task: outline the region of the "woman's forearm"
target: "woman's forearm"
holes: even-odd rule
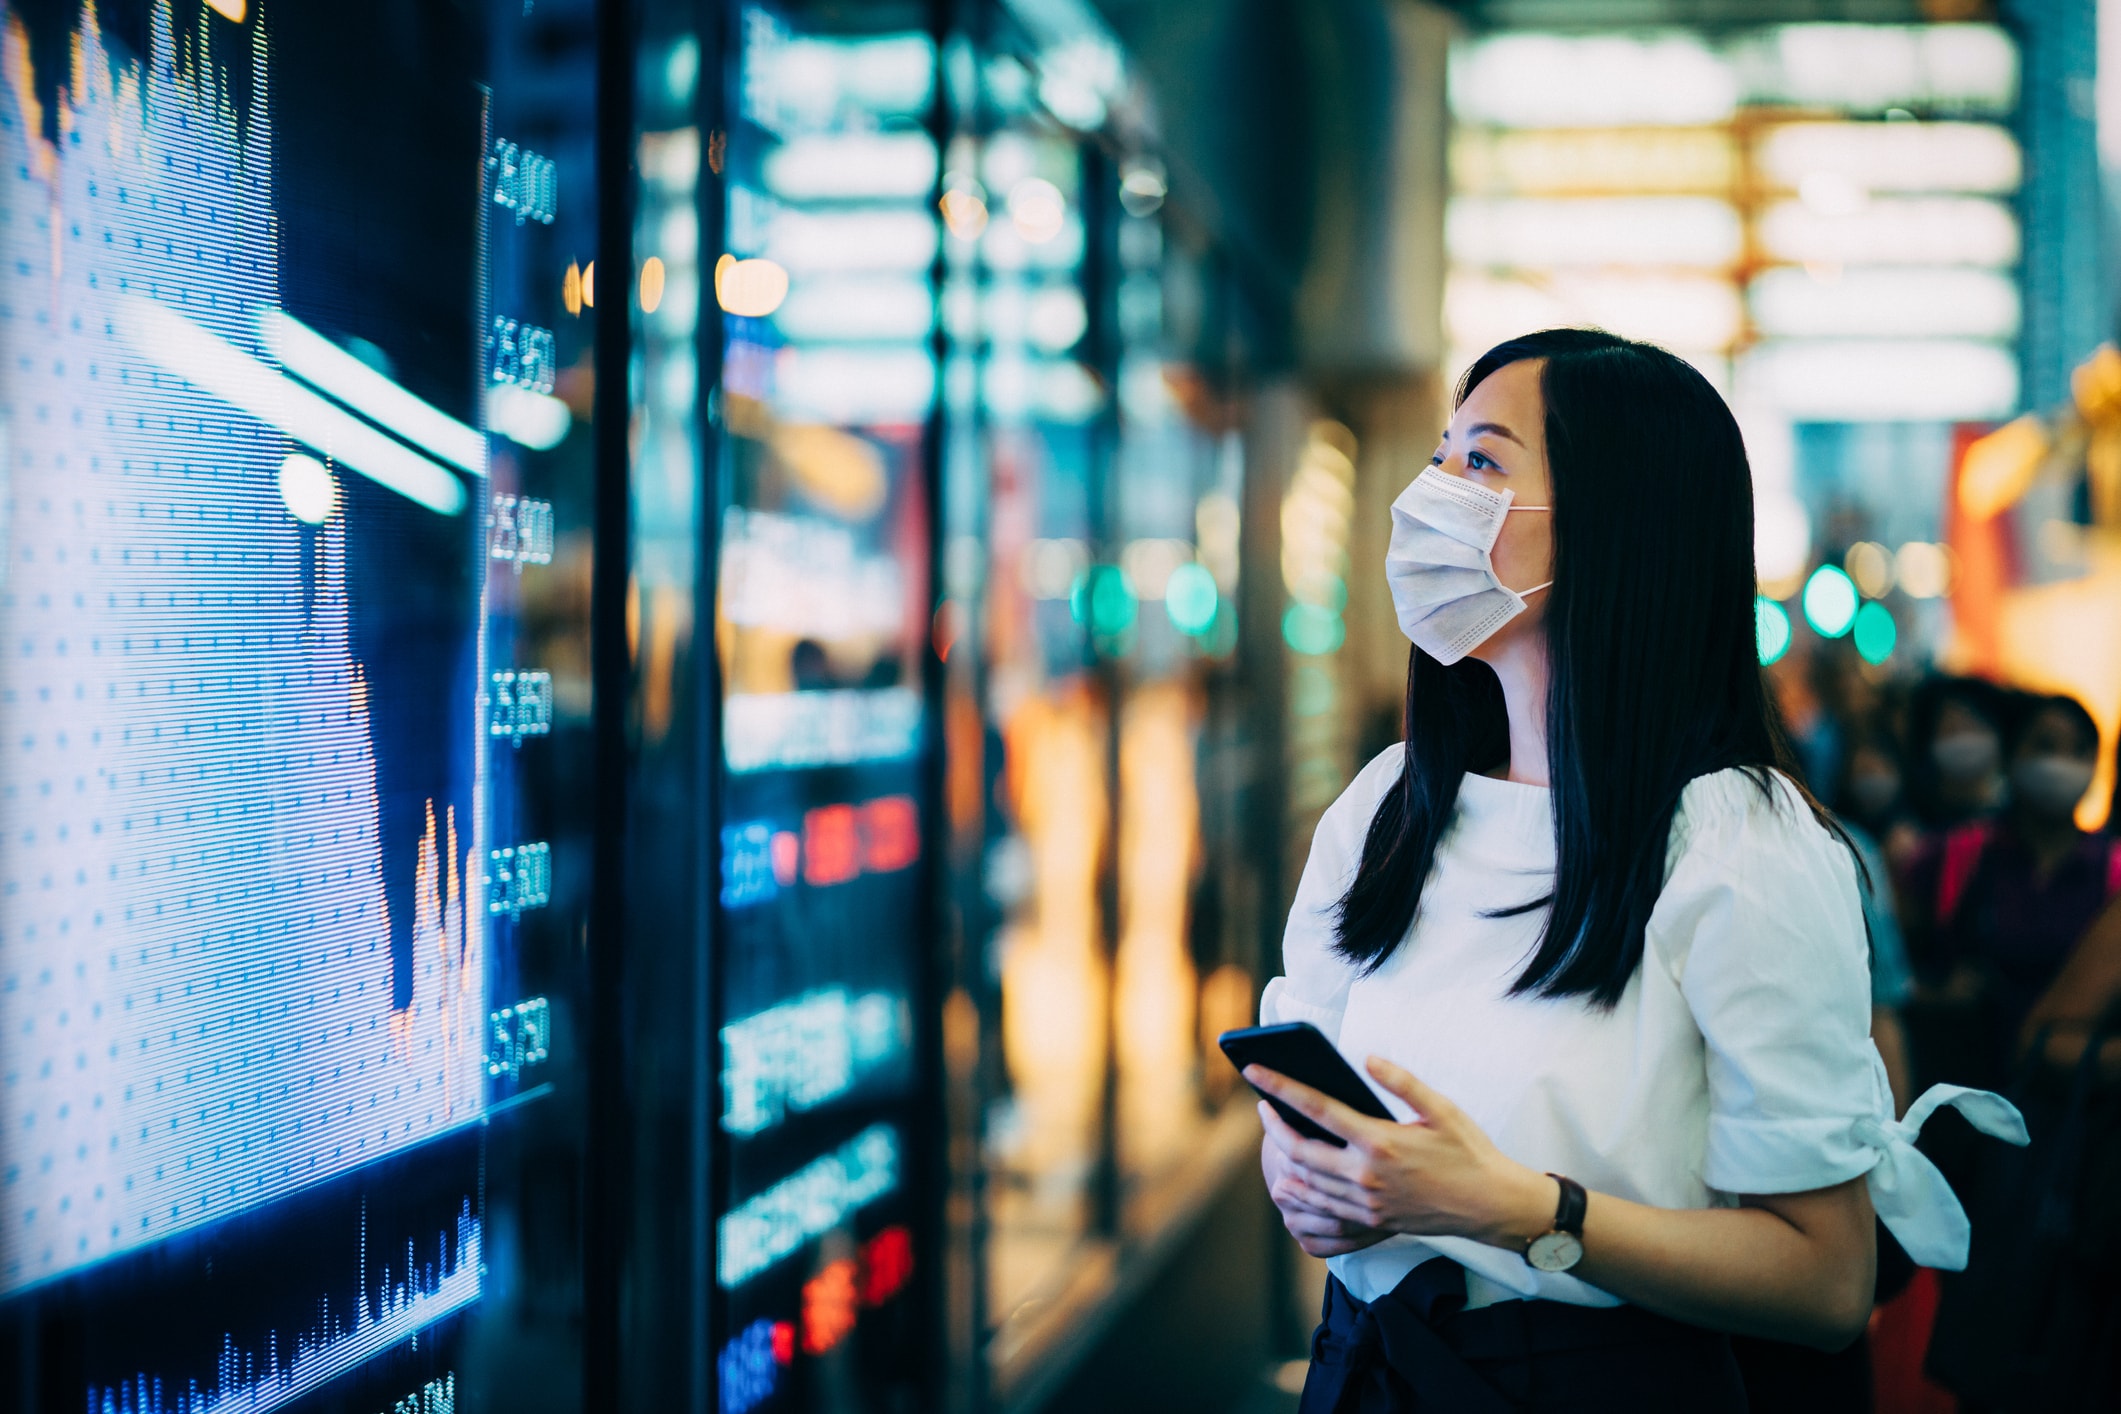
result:
[[[1842,1348],[1859,1335],[1870,1312],[1875,1280],[1875,1238],[1865,1180],[1856,1179],[1832,1189],[1752,1199],[1739,1208],[1668,1210],[1592,1192],[1583,1223],[1583,1257],[1571,1274],[1645,1309],[1707,1328],[1798,1343],[1830,1350]],[[1541,1174],[1515,1205],[1520,1215],[1487,1240],[1517,1250],[1551,1226],[1557,1192],[1553,1181]]]

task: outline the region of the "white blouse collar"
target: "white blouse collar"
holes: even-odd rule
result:
[[[1530,854],[1527,864],[1543,861],[1543,867],[1552,867],[1555,840],[1551,793],[1548,788],[1466,772],[1458,796],[1458,822],[1461,829],[1485,839],[1505,840]]]

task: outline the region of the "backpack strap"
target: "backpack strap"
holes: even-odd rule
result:
[[[1993,826],[1985,821],[1978,821],[1951,829],[1944,838],[1935,915],[1938,926],[1950,925],[1963,901],[1983,855],[1993,835]],[[2121,853],[2109,858],[2109,881],[2121,887],[2121,877],[2113,872],[2121,867]]]

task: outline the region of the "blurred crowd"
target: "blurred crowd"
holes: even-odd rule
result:
[[[2035,1142],[2025,1151],[1972,1143],[1972,1132],[1946,1111],[1929,1125],[1922,1144],[1960,1193],[1974,1222],[1973,1260],[1965,1274],[1917,1274],[1881,1231],[1880,1313],[1871,1331],[1881,1408],[1945,1409],[1948,1390],[1962,1410],[2114,1406],[2080,1399],[2121,1399],[2121,1304],[2112,1293],[2111,1260],[2121,1254],[2121,1227],[2104,1211],[2121,1188],[2121,838],[2113,834],[2114,801],[2091,801],[2100,741],[2092,714],[2075,698],[2023,692],[1971,677],[1885,680],[1842,641],[1822,640],[1770,668],[1787,730],[1811,785],[1844,823],[1865,866],[1865,904],[1872,949],[1874,1031],[1899,1111],[1932,1083],[1988,1088],[2010,1095],[2025,1113]],[[2050,1372],[2050,1385],[2028,1390],[2005,1377],[2029,1367]]]

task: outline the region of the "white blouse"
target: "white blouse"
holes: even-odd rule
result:
[[[1314,1023],[1358,1069],[1370,1054],[1390,1059],[1456,1101],[1511,1158],[1602,1192],[1669,1209],[1736,1204],[1736,1195],[1814,1191],[1867,1174],[1875,1211],[1918,1264],[1952,1270],[1965,1266],[1970,1226],[1948,1184],[1911,1142],[1929,1113],[1948,1103],[1984,1132],[2025,1143],[2024,1123],[2012,1106],[1990,1093],[1937,1085],[1896,1122],[1882,1061],[1870,1038],[1866,937],[1853,862],[1784,777],[1772,776],[1772,796],[1737,769],[1700,777],[1686,788],[1672,828],[1664,888],[1648,923],[1643,961],[1616,1007],[1508,993],[1536,944],[1545,911],[1493,918],[1489,913],[1548,893],[1556,854],[1548,790],[1468,774],[1406,942],[1367,977],[1333,950],[1334,906],[1354,875],[1375,804],[1399,777],[1401,746],[1374,759],[1321,819],[1285,934],[1285,975],[1266,985],[1262,1021]],[[1571,1275],[1537,1272],[1519,1254],[1464,1238],[1398,1236],[1330,1264],[1355,1297],[1373,1301],[1430,1256],[1447,1255],[1468,1268],[1472,1305],[1520,1296],[1608,1306],[1619,1299]],[[1413,1116],[1404,1102],[1379,1092],[1400,1119]]]

